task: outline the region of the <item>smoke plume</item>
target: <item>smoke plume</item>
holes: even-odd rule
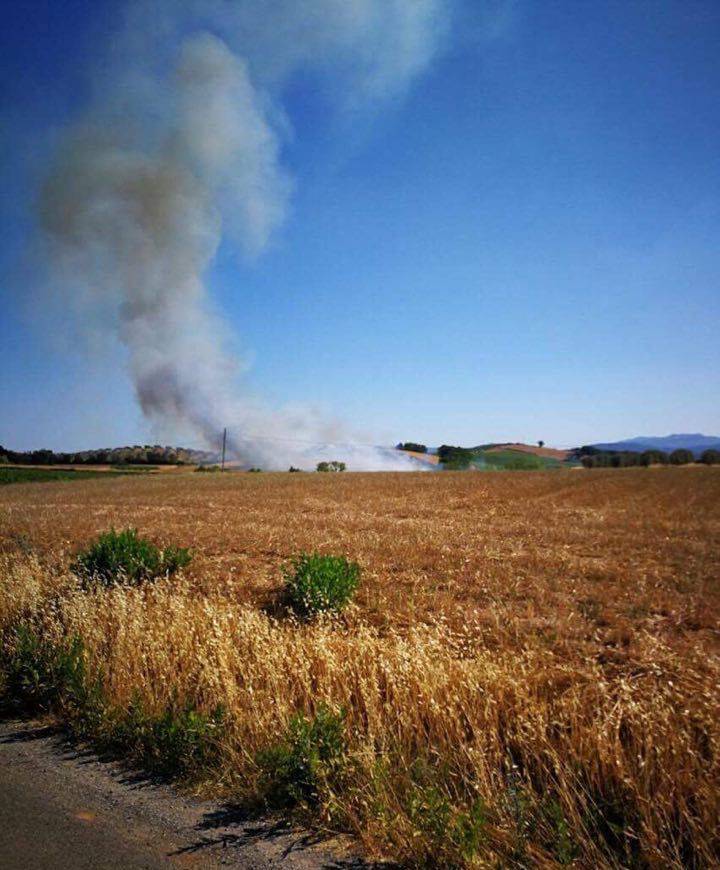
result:
[[[227,349],[233,338],[211,306],[205,278],[225,234],[248,257],[258,256],[286,217],[294,183],[282,164],[283,137],[289,125],[280,99],[285,84],[297,70],[312,69],[338,108],[377,105],[397,96],[427,67],[441,44],[448,18],[447,0],[293,0],[158,0],[130,4],[102,69],[93,75],[94,95],[84,114],[67,129],[40,196],[40,223],[51,268],[51,286],[87,331],[108,328],[126,349],[129,370],[140,407],[157,432],[187,434],[215,447],[219,430],[228,425],[237,458],[266,467],[308,463],[327,458],[346,458],[351,468],[391,467],[399,461],[380,451],[338,444],[345,436],[337,426],[301,409],[271,410],[244,395],[239,387],[240,363]]]

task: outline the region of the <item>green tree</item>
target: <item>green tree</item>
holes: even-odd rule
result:
[[[427,453],[427,447],[426,445],[414,442],[402,442],[397,444],[397,449],[400,450],[421,453]]]
[[[438,450],[439,461],[447,468],[455,470],[468,468],[471,464],[476,454],[470,449],[457,446],[447,445],[441,445]]]
[[[334,461],[322,461],[317,464],[316,469],[319,472],[342,472],[346,470],[346,465],[344,462],[332,460]]]
[[[662,451],[654,449],[649,449],[640,454],[640,464],[643,466],[648,467],[655,464],[667,464],[667,454]]]
[[[689,464],[694,462],[694,454],[689,450],[680,448],[675,450],[670,454],[669,459],[670,463],[674,465],[680,465]]]
[[[710,448],[705,450],[701,455],[700,460],[703,464],[710,465],[720,464],[720,450]]]

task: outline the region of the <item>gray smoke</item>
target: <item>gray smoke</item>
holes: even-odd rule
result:
[[[212,447],[224,425],[230,428],[239,457],[264,466],[310,463],[323,458],[345,458],[353,468],[406,467],[403,461],[370,448],[341,446],[342,429],[304,409],[270,410],[238,390],[242,366],[221,318],[212,309],[204,280],[224,233],[248,256],[259,255],[287,214],[293,184],[281,162],[282,143],[289,128],[280,97],[288,77],[301,68],[312,68],[338,108],[381,103],[400,94],[434,57],[446,31],[449,0],[281,0],[259,3],[254,0],[157,0],[151,3],[131,3],[125,11],[123,29],[108,54],[103,71],[94,74],[95,96],[85,115],[68,129],[40,197],[40,221],[51,266],[52,289],[73,311],[88,333],[106,329],[123,344],[140,408],[158,433],[191,435]]]

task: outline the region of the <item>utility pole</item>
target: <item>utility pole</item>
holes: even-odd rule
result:
[[[224,428],[223,432],[222,449],[221,471],[224,471],[225,467],[226,446],[227,432],[227,428]]]

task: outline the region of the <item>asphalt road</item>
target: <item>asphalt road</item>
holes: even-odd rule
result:
[[[312,870],[367,866],[356,858],[348,857],[347,843],[320,843],[276,820],[250,820],[232,806],[184,797],[168,786],[152,782],[68,745],[61,735],[41,726],[15,721],[0,721],[0,869],[7,870],[146,870],[174,867],[206,868],[234,867],[246,870],[269,870],[280,867],[290,870]]]

